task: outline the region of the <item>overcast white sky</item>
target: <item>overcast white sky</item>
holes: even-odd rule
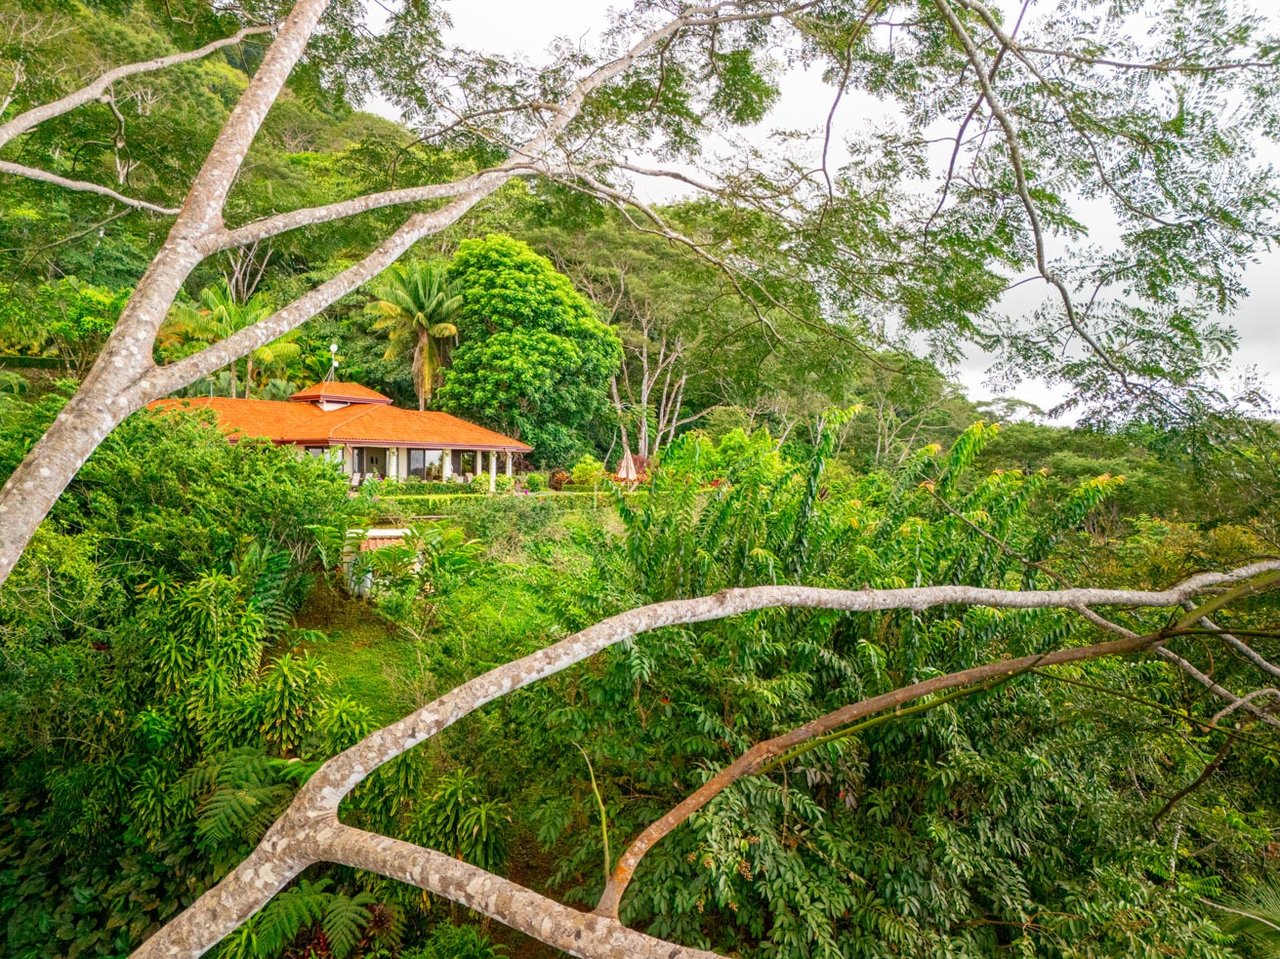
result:
[[[556,36],[591,39],[609,5],[598,0],[556,0],[550,3],[531,0],[457,0],[447,5],[454,25],[447,39],[467,47],[507,54],[519,54],[535,63],[544,60],[549,45]],[[1245,280],[1250,292],[1230,319],[1242,338],[1237,365],[1253,367],[1264,376],[1272,393],[1280,394],[1280,327],[1274,306],[1280,301],[1280,251],[1273,251],[1247,270]],[[830,92],[816,77],[793,71],[782,82],[782,98],[762,128],[813,129],[816,151],[819,132],[830,104]],[[956,372],[972,398],[984,398],[993,394],[985,385],[986,358],[974,354]],[[1042,384],[1024,383],[1016,392],[1018,396],[1046,407],[1052,405],[1059,396]],[[845,126],[866,119],[863,104],[846,100],[841,112]],[[1117,235],[1107,222],[1089,223],[1099,240],[1105,243]],[[1273,0],[1254,6],[1267,11],[1280,28],[1280,9],[1276,9]],[[1010,304],[1016,308],[1032,308],[1039,300],[1038,294]],[[370,20],[378,21],[377,6],[370,3]]]

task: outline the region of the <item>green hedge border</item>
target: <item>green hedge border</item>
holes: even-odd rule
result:
[[[614,506],[615,494],[612,490],[602,489],[595,491],[547,491],[535,493],[510,493],[480,494],[465,492],[451,493],[379,495],[372,502],[376,511],[381,506],[383,514],[397,513],[408,519],[431,514],[438,514],[452,504],[509,499],[520,501],[529,500],[548,503],[568,509],[585,508],[606,508]],[[623,491],[622,496],[630,498],[648,495],[646,490]]]

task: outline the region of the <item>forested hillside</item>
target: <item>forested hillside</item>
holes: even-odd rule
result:
[[[0,577],[0,953],[7,958],[219,955],[225,959],[490,959],[501,956],[981,957],[1280,956],[1280,511],[1280,426],[1256,382],[1228,392],[1243,271],[1275,236],[1276,183],[1253,149],[1275,138],[1280,62],[1264,21],[1235,3],[1070,4],[1022,15],[969,1],[636,6],[595,37],[559,43],[546,66],[454,46],[443,7],[410,3],[369,21],[361,4],[0,0]],[[163,396],[283,400],[326,377],[364,385],[406,409],[444,411],[529,445],[510,478],[352,480],[330,459],[242,434],[230,443],[211,411],[148,408]],[[815,133],[757,136],[797,64],[831,86]],[[976,347],[991,355],[1009,396],[976,402],[956,382],[956,362]],[[897,105],[896,122],[858,128],[835,160],[834,118],[861,96]],[[1111,249],[1091,241],[1082,209],[1110,203],[1123,238]],[[1020,377],[1048,381],[1065,399],[1053,414],[1016,399]],[[1027,315],[1004,313],[1008,291],[1035,280],[1049,299]],[[364,549],[369,528],[397,530],[387,547]],[[402,121],[364,112],[376,93]]]

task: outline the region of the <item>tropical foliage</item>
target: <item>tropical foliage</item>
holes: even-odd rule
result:
[[[593,96],[571,128],[578,173],[518,178],[310,322],[189,387],[190,393],[281,399],[333,369],[406,405],[450,411],[531,443],[533,471],[508,496],[464,495],[456,484],[372,484],[356,495],[330,463],[248,440],[232,444],[199,415],[141,411],[108,435],[58,502],[0,593],[0,954],[17,959],[122,957],[241,860],[321,761],[472,677],[627,608],[759,583],[827,586],[1148,587],[1280,552],[1280,435],[1254,382],[1232,397],[1218,387],[1236,344],[1224,314],[1243,299],[1242,269],[1275,234],[1276,192],[1252,155],[1276,133],[1275,51],[1260,19],[1223,0],[1062,4],[1039,34],[1073,56],[1002,46],[975,3],[800,4],[790,35],[761,24],[677,37]],[[1134,656],[1030,673],[877,717],[738,781],[651,850],[622,900],[622,920],[649,933],[747,959],[1036,956],[1249,959],[1276,954],[1280,860],[1275,696],[1233,711],[1162,657]],[[487,706],[369,776],[343,804],[342,821],[434,848],[586,909],[596,904],[609,865],[642,829],[752,745],[848,702],[974,664],[1097,640],[1097,628],[1073,612],[944,607],[871,614],[776,610],[644,635]],[[555,70],[451,48],[439,4],[399,4],[372,37],[361,4],[335,1],[234,180],[227,223],[470,175],[494,164],[590,55],[557,42]],[[40,180],[6,176],[0,207],[0,478],[10,476],[87,374],[167,230],[167,218]],[[263,55],[254,39],[203,59],[131,79],[6,145],[3,160],[111,187],[151,205],[176,205]],[[423,891],[348,868],[314,866],[216,949],[222,959],[490,959],[544,956],[537,945]],[[107,66],[189,49],[231,34],[263,5],[0,0],[0,119],[73,90]],[[276,235],[208,258],[188,277],[156,344],[161,365],[235,333],[351,268],[406,218],[440,209],[429,200]],[[776,160],[736,140],[729,165],[705,151],[729,125],[753,130],[783,93],[767,55],[896,111],[895,122],[828,132],[820,165],[801,156],[808,137],[787,129]],[[1257,688],[1250,653],[1280,660],[1274,592],[1215,611],[1213,625],[1164,644],[1211,684]],[[1012,396],[975,404],[952,379],[971,343],[993,351],[1003,383],[1034,375],[1058,385],[1083,425],[1062,427]],[[717,196],[631,206],[613,154],[657,155],[715,183]],[[1065,283],[1100,341],[1087,350],[1059,304],[1002,315],[1027,268]],[[955,158],[936,199],[920,192],[939,128],[956,120]],[[1104,249],[1087,242],[1076,200],[1105,205],[1125,235]],[[958,81],[994,84],[1021,131],[1016,162],[991,104]],[[475,96],[469,123],[437,125],[455,82]],[[940,13],[950,5],[978,32],[979,71]],[[358,531],[382,523],[405,531],[397,545],[358,552]],[[355,109],[376,88],[404,115],[398,124]],[[631,449],[648,458],[643,482],[611,482]],[[619,13],[606,45],[666,4]],[[1122,628],[1154,630],[1164,618],[1120,609]],[[1124,32],[1135,17],[1160,28],[1146,41]],[[1048,243],[1028,227],[1018,175]],[[1210,645],[1219,628],[1234,630],[1244,648]]]
[[[753,583],[894,586],[931,582],[1039,588],[1088,575],[1093,582],[1159,585],[1204,565],[1229,565],[1266,548],[1253,530],[1225,523],[1209,530],[1122,513],[1108,539],[1087,531],[1125,484],[1105,475],[1062,488],[1038,471],[976,469],[1000,439],[992,426],[969,428],[947,453],[926,446],[894,470],[856,474],[830,457],[839,432],[861,413],[830,414],[816,447],[788,456],[765,431],[689,435],[670,448],[641,496],[619,497],[616,516],[471,496],[448,501],[454,520],[418,525],[403,545],[364,555],[377,587],[364,614],[384,617],[372,647],[314,631],[340,604],[337,544],[365,507],[325,462],[250,443],[229,445],[206,423],[159,414],[132,420],[92,458],[2,595],[5,800],[14,827],[0,854],[0,904],[6,913],[6,954],[23,956],[121,952],[240,858],[318,760],[360,737],[380,710],[457,681],[624,607]],[[1272,762],[1268,745],[1245,727],[1216,773],[1164,813],[1169,796],[1197,779],[1225,741],[1203,725],[1218,706],[1154,661],[1118,661],[1020,678],[837,738],[729,790],[649,854],[624,901],[623,918],[656,934],[748,955],[954,954],[1231,956],[1233,939],[1204,900],[1231,907],[1270,875],[1274,783],[1251,772]],[[535,875],[561,895],[590,904],[601,887],[602,836],[616,853],[634,833],[748,745],[846,702],[951,668],[1088,639],[1091,627],[1067,613],[940,609],[869,616],[768,611],[725,623],[655,633],[513,696],[374,776],[353,795],[349,819],[500,871]],[[449,909],[388,882],[331,870],[309,875],[221,948],[228,956],[433,954],[449,939]],[[58,407],[56,399],[7,402],[8,464]],[[1275,605],[1264,601],[1230,620],[1241,631],[1270,621]],[[399,683],[387,686],[386,661],[399,646]],[[470,933],[464,950],[499,949]]]

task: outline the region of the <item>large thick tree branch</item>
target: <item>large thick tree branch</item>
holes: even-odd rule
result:
[[[326,848],[333,861],[405,882],[481,913],[571,955],[607,959],[710,959],[716,954],[673,944],[625,927],[615,918],[580,912],[491,873],[444,854],[394,839],[335,823]]]
[[[496,181],[499,186],[515,174],[529,175],[533,171],[521,163],[506,163],[461,179],[445,183],[421,185],[369,194],[319,207],[306,208],[273,215],[213,234],[202,243],[202,249],[207,254],[254,243],[291,230],[318,225],[354,216],[377,209],[429,201],[455,198]]]
[[[796,586],[764,586],[726,590],[712,596],[656,603],[614,616],[537,652],[476,677],[326,762],[301,789],[290,806],[244,862],[135,952],[135,959],[201,955],[253,914],[308,865],[321,861],[338,861],[418,883],[432,882],[443,896],[458,892],[457,870],[442,877],[428,873],[434,857],[386,838],[357,833],[337,824],[338,807],[345,796],[376,769],[492,701],[553,674],[636,635],[669,626],[693,624],[770,608],[805,608],[862,612],[901,609],[922,610],[941,605],[975,605],[1021,609],[1052,608],[1088,609],[1096,606],[1173,607],[1203,592],[1280,571],[1280,560],[1269,560],[1223,573],[1200,573],[1165,591],[1084,589],[1016,591],[960,586],[848,591]],[[614,925],[587,926],[571,911],[545,910],[530,924],[527,896],[516,896],[506,883],[479,870],[468,871],[461,888],[489,914],[561,949],[572,939],[577,956],[616,956],[619,931]],[[1077,647],[985,665],[910,686],[840,710],[841,723],[936,692],[1036,667],[1137,651],[1157,642],[1160,637],[1135,636],[1087,647]],[[688,957],[700,954],[672,944],[662,955]]]
[[[166,395],[199,378],[208,375],[253,350],[285,334],[376,276],[392,264],[419,240],[453,224],[469,209],[504,183],[505,177],[481,181],[469,191],[438,210],[413,216],[369,254],[359,261],[269,316],[175,363],[158,368],[153,378],[153,391],[157,397]]]
[[[325,8],[328,0],[298,0],[214,142],[162,247],[147,268],[85,381],[43,436],[0,488],[0,584],[7,579],[27,543],[58,497],[88,456],[118,423],[157,395],[150,376],[154,369],[153,350],[156,335],[184,281],[203,257],[197,243],[211,232],[221,228],[222,207],[256,133],[302,53]]]
[[[0,147],[43,122],[71,111],[102,96],[112,84],[135,75],[161,70],[169,67],[202,59],[216,51],[239,43],[248,37],[270,32],[274,27],[270,25],[244,27],[233,35],[210,43],[200,48],[121,66],[107,71],[90,83],[57,100],[26,110],[0,125]]]

